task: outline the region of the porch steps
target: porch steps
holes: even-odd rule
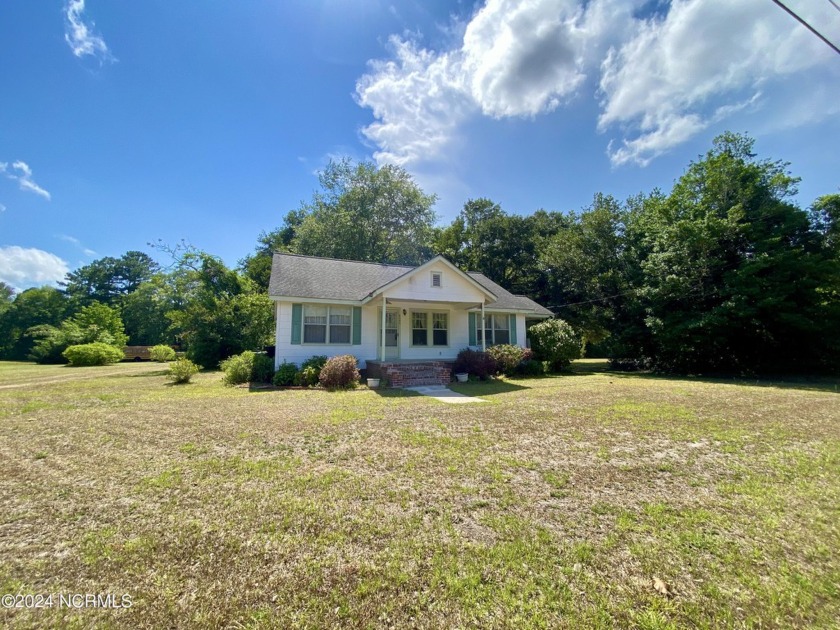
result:
[[[389,386],[396,388],[435,385],[447,385],[451,379],[451,363],[443,361],[401,362],[391,362],[367,361],[368,376],[386,379]]]

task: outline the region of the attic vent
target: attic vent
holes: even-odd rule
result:
[[[439,272],[432,272],[431,277],[431,283],[432,287],[436,287],[440,288],[442,285],[442,274]]]

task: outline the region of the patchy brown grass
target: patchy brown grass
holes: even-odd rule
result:
[[[478,405],[451,405],[401,392],[252,391],[224,386],[218,373],[199,374],[189,386],[168,386],[160,365],[126,365],[78,369],[0,364],[0,594],[95,593],[130,594],[133,605],[125,610],[0,609],[0,624],[15,627],[551,627],[831,627],[840,616],[840,429],[840,398],[835,383],[745,383],[661,378],[594,372],[548,378],[456,386],[491,402]],[[653,587],[654,577],[664,581],[666,593]]]

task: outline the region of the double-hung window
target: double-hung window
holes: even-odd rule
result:
[[[417,346],[428,346],[428,312],[413,312],[411,317],[412,325],[412,345]]]
[[[328,307],[316,305],[305,305],[303,319],[303,343],[309,343],[322,344],[327,343],[327,333]]]
[[[448,346],[448,313],[432,313],[433,329],[433,337],[432,341],[434,346]]]
[[[509,344],[510,340],[509,321],[510,318],[506,315],[493,315],[493,345],[502,344]]]
[[[412,335],[412,346],[448,346],[448,313],[444,312],[436,312],[412,311],[411,315]]]
[[[351,344],[352,307],[311,305],[307,304],[303,308],[303,343],[310,344]]]
[[[351,344],[352,307],[342,307],[334,306],[329,308],[330,313],[329,316],[329,333],[330,343],[339,344]]]
[[[482,332],[486,339],[486,345],[510,344],[510,339],[509,318],[507,314],[485,314],[484,331],[480,326],[480,314],[476,314],[476,318],[479,323],[477,331],[477,344],[482,345]]]

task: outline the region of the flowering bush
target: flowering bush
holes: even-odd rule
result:
[[[322,385],[327,388],[348,388],[355,387],[360,382],[360,375],[357,365],[357,361],[355,357],[351,355],[341,355],[329,359],[320,371],[319,380]]]
[[[497,371],[509,376],[515,374],[520,364],[525,361],[526,351],[518,346],[507,344],[501,344],[487,348],[487,353],[496,363],[496,367]]]
[[[485,380],[496,374],[497,370],[496,361],[488,353],[465,348],[459,352],[453,366],[453,374],[466,373]]]

